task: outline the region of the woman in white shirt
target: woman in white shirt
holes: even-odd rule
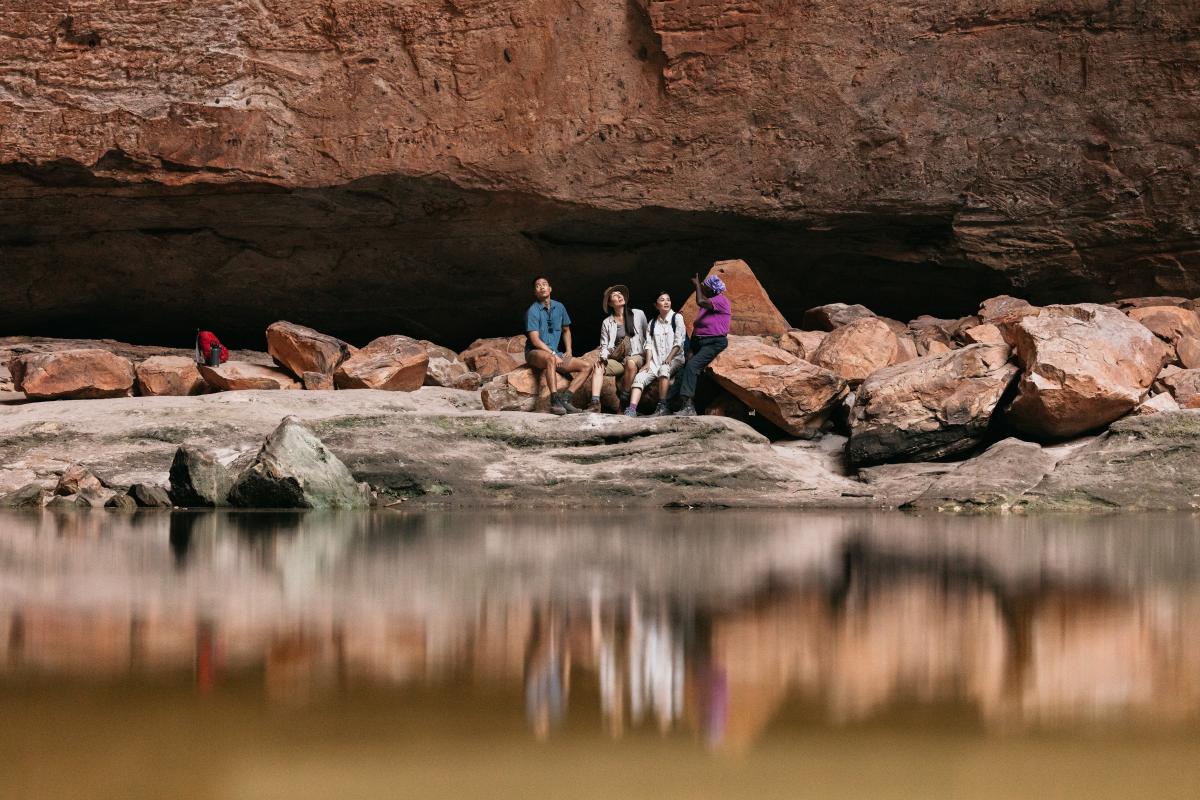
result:
[[[629,406],[625,414],[636,417],[638,404],[645,388],[654,380],[658,380],[658,403],[655,411],[650,416],[668,415],[666,399],[670,379],[685,362],[684,347],[686,328],[682,316],[672,310],[671,298],[667,292],[660,292],[655,303],[657,315],[648,326],[645,338],[645,366],[635,375]]]
[[[607,315],[602,322],[599,353],[593,371],[591,400],[586,411],[599,413],[601,387],[605,376],[618,377],[618,396],[622,407],[629,401],[631,388],[636,374],[643,364],[643,353],[648,318],[642,310],[629,308],[629,289],[623,285],[614,285],[605,290],[603,305]]]

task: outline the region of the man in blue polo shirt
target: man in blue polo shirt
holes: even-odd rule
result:
[[[528,309],[525,316],[525,328],[528,340],[525,349],[526,361],[533,368],[541,371],[551,398],[550,413],[558,415],[582,412],[570,402],[569,392],[561,383],[558,372],[569,373],[589,372],[594,365],[572,356],[571,320],[563,304],[551,299],[552,288],[545,277],[537,277],[533,285],[536,300]]]

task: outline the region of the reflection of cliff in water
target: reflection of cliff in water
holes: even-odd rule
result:
[[[956,709],[989,730],[1106,721],[1155,725],[1200,721],[1200,550],[1187,522],[1145,517],[1088,522],[963,520],[763,514],[663,515],[648,517],[549,518],[536,522],[510,515],[375,516],[224,515],[50,516],[0,518],[0,682],[49,677],[88,679],[125,677],[188,680],[207,692],[258,674],[268,697],[281,702],[309,702],[368,686],[419,687],[467,682],[502,696],[521,691],[526,719],[537,735],[551,735],[576,703],[599,703],[606,731],[614,735],[639,727],[692,731],[713,746],[738,750],[752,744],[774,720],[784,717],[821,725],[849,725],[921,709]]]

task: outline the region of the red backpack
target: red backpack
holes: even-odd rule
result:
[[[220,352],[220,363],[225,363],[228,359],[228,351],[226,347],[222,345],[214,333],[207,331],[197,331],[195,350],[195,357],[199,363],[207,363],[209,354],[213,346],[219,347]]]

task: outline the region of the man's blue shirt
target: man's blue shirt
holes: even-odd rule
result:
[[[562,353],[560,346],[563,328],[571,324],[571,320],[563,304],[551,298],[549,308],[536,300],[529,308],[525,317],[525,332],[538,331],[541,341],[557,353]],[[532,350],[532,346],[528,340],[526,346],[526,351]]]

